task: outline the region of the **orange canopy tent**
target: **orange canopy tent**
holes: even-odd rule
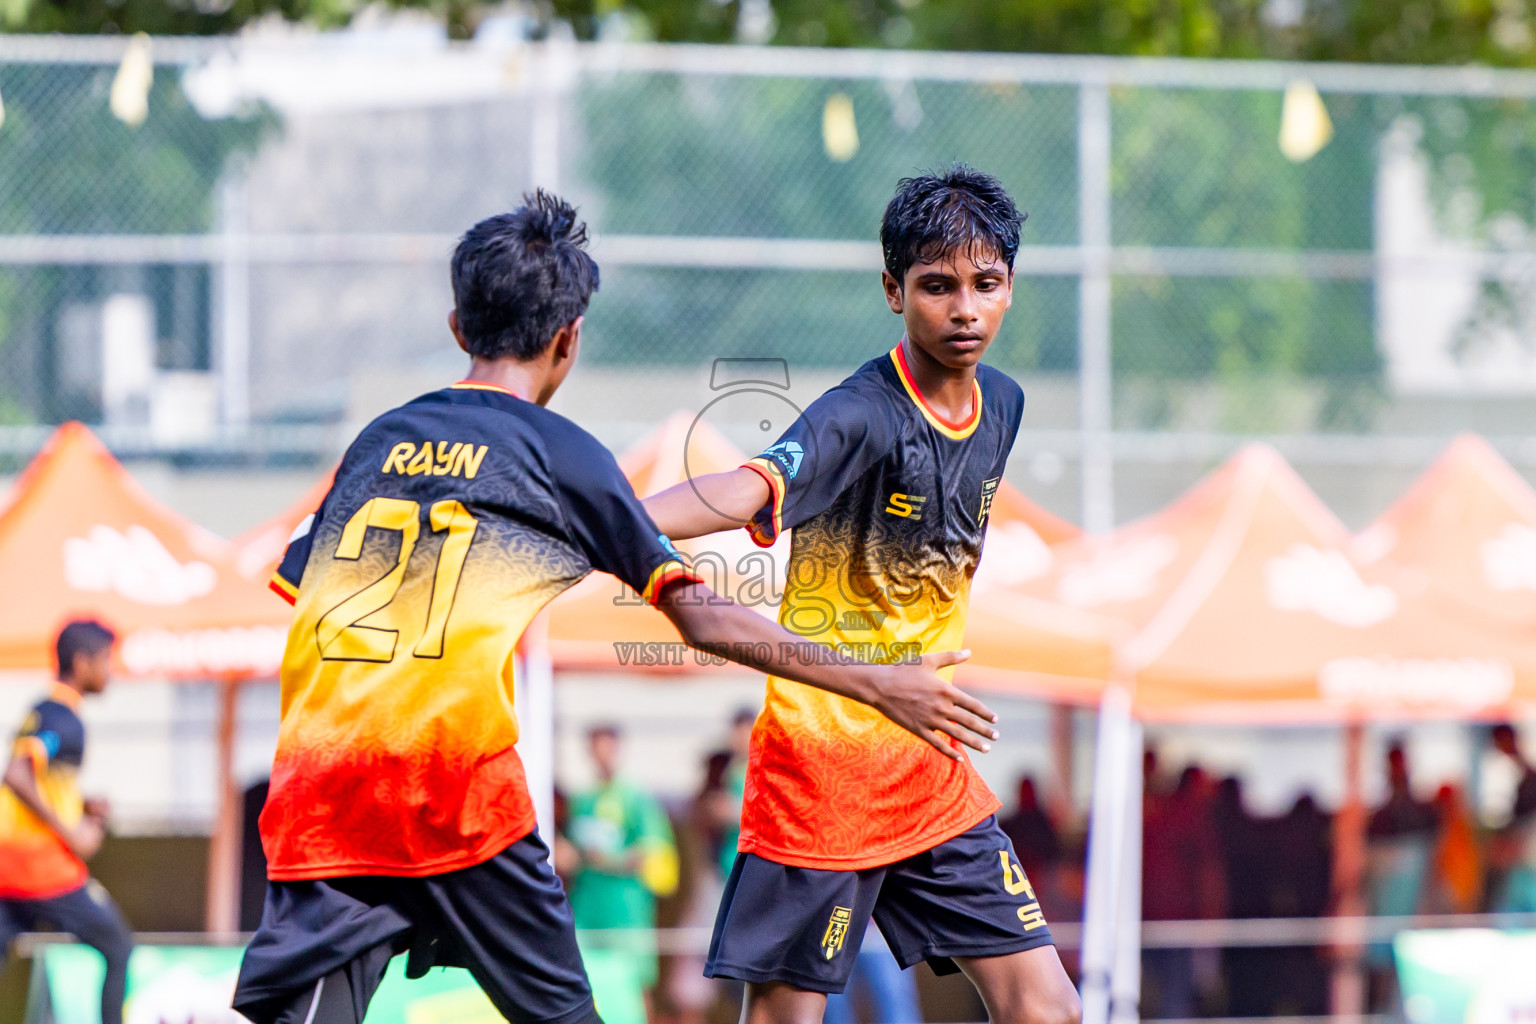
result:
[[[308,516],[316,511],[331,487],[335,472],[334,468],[305,491],[303,495],[277,516],[236,537],[232,542],[236,566],[243,575],[265,585],[275,570],[295,530]]]
[[[0,515],[0,576],[11,583],[0,601],[0,669],[50,669],[56,629],[68,618],[85,615],[101,618],[119,633],[119,670],[130,676],[165,678],[249,677],[275,675],[286,638],[288,609],[238,570],[229,544],[162,505],[142,489],[85,426],[72,422],[61,427],[16,483],[10,503]]]
[[[1441,456],[1399,500],[1353,540],[1352,551],[1362,564],[1401,567],[1411,576],[1419,576],[1461,610],[1481,622],[1503,623],[1515,629],[1536,630],[1536,492],[1486,441],[1470,434],[1456,438]]]
[[[1135,630],[1116,650],[1115,685],[1107,691],[1099,724],[1084,957],[1101,970],[1115,943],[1135,943],[1140,904],[1141,731],[1136,719],[1259,723],[1329,722],[1346,724],[1346,799],[1335,828],[1335,883],[1341,915],[1359,913],[1364,852],[1360,721],[1376,719],[1491,717],[1536,708],[1536,646],[1513,630],[1446,613],[1446,601],[1422,577],[1387,566],[1363,569],[1349,557],[1349,534],[1275,451],[1250,445],[1163,511],[1101,538],[1088,538],[1056,547],[1052,564],[1020,588],[1028,593],[1120,618]],[[1357,962],[1344,955],[1335,970],[1336,1014],[1358,1008],[1361,985]],[[1115,961],[1135,958],[1114,950]]]
[[[207,923],[210,931],[233,932],[237,915],[240,822],[233,770],[236,679],[275,675],[284,651],[289,608],[237,569],[234,549],[226,542],[186,520],[148,495],[85,426],[72,422],[61,427],[19,479],[0,519],[0,577],[12,583],[0,600],[0,670],[50,669],[55,632],[69,617],[92,616],[107,622],[119,634],[118,670],[131,677],[224,680],[217,740],[219,808],[209,852]]]
[[[1133,688],[1137,717],[1262,722],[1353,721],[1371,717],[1491,716],[1536,706],[1536,647],[1515,633],[1444,615],[1443,602],[1400,572],[1360,570],[1348,555],[1346,530],[1274,450],[1251,445],[1167,508],[1102,539],[1087,538],[1058,547],[1051,567],[1019,588],[1024,593],[1121,619],[1135,631],[1117,650],[1114,677]]]

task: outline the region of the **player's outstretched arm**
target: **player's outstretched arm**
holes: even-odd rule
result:
[[[665,589],[656,606],[669,617],[686,642],[746,666],[833,692],[869,705],[954,760],[962,756],[945,736],[983,753],[999,735],[993,726],[998,716],[979,701],[942,679],[936,670],[966,660],[969,652],[946,652],[924,655],[920,662],[872,666],[792,634],[745,607],[719,598],[705,585],[681,581]]]
[[[736,470],[696,477],[644,499],[643,504],[661,532],[675,541],[743,527],[771,499],[769,484],[761,474],[747,467],[741,467]]]

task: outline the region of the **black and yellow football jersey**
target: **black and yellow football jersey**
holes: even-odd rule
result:
[[[772,498],[748,527],[759,544],[771,544],[783,529],[794,531],[780,621],[791,632],[865,660],[885,661],[962,648],[969,585],[981,555],[988,513],[1021,420],[1024,397],[1019,385],[998,370],[978,365],[968,419],[949,423],[928,405],[913,381],[899,344],[820,397],[777,442],[747,464],[768,479]],[[786,680],[770,676],[765,710],[754,732],[740,850],[793,866],[853,870],[893,863],[961,834],[1000,806],[967,760],[952,761],[862,703]]]
[[[78,712],[82,694],[59,682],[48,699],[36,704],[16,735],[12,753],[27,758],[32,764],[38,795],[67,829],[77,826],[83,817],[83,803],[77,783],[84,755],[85,729]],[[69,849],[64,840],[27,808],[10,788],[0,783],[0,898],[47,899],[63,895],[85,885],[89,877],[85,864]]]
[[[571,421],[490,384],[467,381],[417,399],[373,421],[350,447],[318,512],[290,543],[272,586],[296,605],[281,673],[282,715],[271,789],[260,823],[272,879],[294,880],[354,875],[425,876],[481,863],[532,831],[535,817],[515,744],[519,732],[513,705],[513,652],[522,631],[545,604],[595,568],[612,573],[651,601],[674,578],[695,578],[668,539],[659,533],[608,451]]]

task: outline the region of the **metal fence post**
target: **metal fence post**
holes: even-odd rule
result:
[[[1079,87],[1078,126],[1079,179],[1079,244],[1083,257],[1079,289],[1079,428],[1081,439],[1081,495],[1083,524],[1090,534],[1106,534],[1114,527],[1113,455],[1111,445],[1111,287],[1109,269],[1111,199],[1110,176],[1111,129],[1108,85],[1087,80]]]
[[[250,422],[250,349],[251,321],[249,231],[249,191],[245,167],[235,164],[228,168],[220,187],[220,217],[221,241],[217,279],[217,331],[216,368],[218,373],[221,420],[225,427],[243,428]]]

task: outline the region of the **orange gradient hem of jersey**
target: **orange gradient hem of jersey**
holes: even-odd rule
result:
[[[785,487],[781,471],[771,460],[758,457],[745,462],[744,467],[752,470],[764,478],[770,487],[772,509],[771,533],[764,531],[760,525],[754,521],[746,526],[750,536],[757,545],[764,548],[771,547],[782,531],[782,512]]]
[[[930,406],[913,381],[902,347],[899,345],[891,350],[890,356],[905,390],[932,426],[946,436],[954,440],[965,440],[974,433],[981,420],[983,398],[979,381],[973,380],[972,410],[968,419],[962,423],[956,424],[946,419]]]
[[[521,759],[510,744],[498,755],[481,759],[468,773],[435,756],[443,751],[430,751],[409,765],[378,766],[386,759],[380,751],[335,744],[331,750],[313,740],[296,750],[280,750],[272,774],[272,790],[259,822],[263,843],[269,853],[268,878],[295,881],[350,875],[421,877],[472,867],[489,859],[535,830],[536,820]],[[452,820],[435,820],[431,809],[439,803],[456,808]],[[475,758],[472,750],[455,759],[462,765]]]

